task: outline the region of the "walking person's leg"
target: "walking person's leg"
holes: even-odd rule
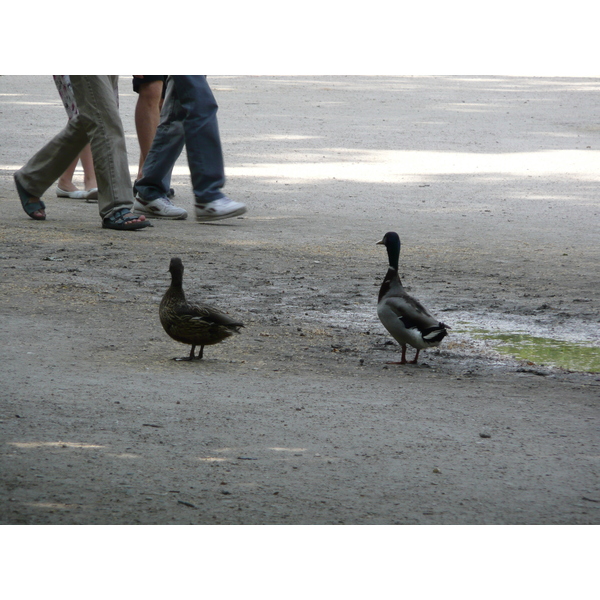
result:
[[[45,203],[40,199],[46,191],[73,162],[88,142],[88,138],[79,116],[76,116],[67,123],[66,127],[62,130],[29,159],[25,166],[18,170],[14,175],[15,182],[23,208],[30,217],[36,220],[46,220]]]
[[[175,206],[168,198],[171,173],[175,163],[179,157],[184,145],[184,135],[182,122],[183,114],[171,77],[167,81],[167,89],[160,120],[152,145],[144,163],[142,178],[136,182],[136,200],[134,206],[134,213],[148,216],[172,219],[187,219],[187,211],[180,207]]]
[[[186,149],[196,201],[205,203],[225,196],[221,190],[225,183],[224,164],[217,119],[218,106],[205,76],[179,76],[173,76],[175,89],[184,114],[183,123]]]
[[[57,196],[78,199],[84,199],[88,201],[95,201],[97,198],[97,185],[90,146],[87,144],[80,154],[71,164],[63,174],[59,177],[57,185]],[[78,115],[78,110],[69,75],[54,75],[53,78],[61,99],[65,108],[69,120]],[[79,159],[81,162],[84,173],[84,191],[78,190],[77,186],[73,183],[73,178]]]
[[[103,222],[103,227],[124,230],[137,229],[151,225],[142,217],[135,217],[131,212],[133,201],[123,128],[119,115],[114,91],[118,80],[117,76],[72,76],[71,81],[79,112],[77,116],[70,120],[64,129],[30,159],[24,167],[15,173],[15,182],[23,208],[33,219],[40,220],[46,219],[44,203],[39,199],[67,168],[90,140],[99,184],[103,187],[99,192],[99,209]]]
[[[134,118],[140,151],[137,179],[138,181],[143,175],[143,166],[147,155],[151,147],[160,119],[161,110],[163,101],[163,88],[165,85],[164,79],[155,78],[159,76],[134,76],[134,89],[138,94],[138,99],[136,103]]]
[[[211,221],[240,215],[246,212],[246,206],[227,197],[222,190],[225,183],[224,163],[217,118],[218,105],[208,84],[205,76],[196,75],[188,76],[172,76],[177,96],[183,112],[183,125],[188,162],[190,170],[194,194],[196,217],[197,221]]]
[[[120,209],[132,209],[133,197],[124,132],[118,109],[114,90],[117,84],[118,76],[72,75],[71,80],[79,112],[79,118],[83,123],[90,142],[98,187],[98,204],[100,216],[104,219]]]

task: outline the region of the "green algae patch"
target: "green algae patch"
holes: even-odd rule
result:
[[[477,339],[491,340],[499,343],[494,347],[497,352],[539,365],[552,366],[572,371],[600,373],[600,348],[589,344],[539,337],[518,333],[500,333],[477,329],[467,332]]]

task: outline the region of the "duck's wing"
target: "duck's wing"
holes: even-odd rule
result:
[[[431,315],[419,301],[405,293],[396,295],[383,298],[380,304],[388,310],[392,312],[397,318],[401,320],[407,329],[416,328],[422,331],[438,325],[438,321]]]
[[[176,313],[178,317],[188,319],[193,322],[203,322],[209,325],[223,326],[234,329],[244,326],[242,322],[234,319],[228,315],[209,305],[194,303],[190,303],[177,306]]]

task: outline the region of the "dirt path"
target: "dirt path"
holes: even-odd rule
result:
[[[598,285],[598,182],[600,175],[599,81],[586,79],[468,78],[286,78],[212,77],[218,101],[230,196],[248,203],[247,216],[213,225],[167,222],[134,234],[101,230],[96,206],[47,195],[48,220],[42,224],[26,219],[13,188],[11,175],[66,119],[49,77],[0,77],[1,316],[0,523],[165,524],[596,524],[600,522],[598,407],[600,376],[511,360],[463,329],[508,322],[539,335],[600,344]],[[384,249],[374,244],[390,229],[402,237],[401,275],[413,293],[455,330],[438,351],[425,352],[421,365],[386,366],[399,355],[375,314],[377,290],[387,266]],[[171,359],[188,351],[165,336],[156,309],[167,284],[171,256],[183,257],[186,290],[227,310],[247,323],[241,335],[206,350],[202,363],[175,363]],[[135,101],[127,78],[122,78],[121,103],[133,173],[138,158],[132,111]],[[189,209],[192,205],[184,156],[175,171],[176,201]]]

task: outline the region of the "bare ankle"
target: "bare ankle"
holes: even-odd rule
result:
[[[57,187],[64,191],[69,192],[77,191],[78,189],[72,182],[72,181],[59,179],[57,183]]]

